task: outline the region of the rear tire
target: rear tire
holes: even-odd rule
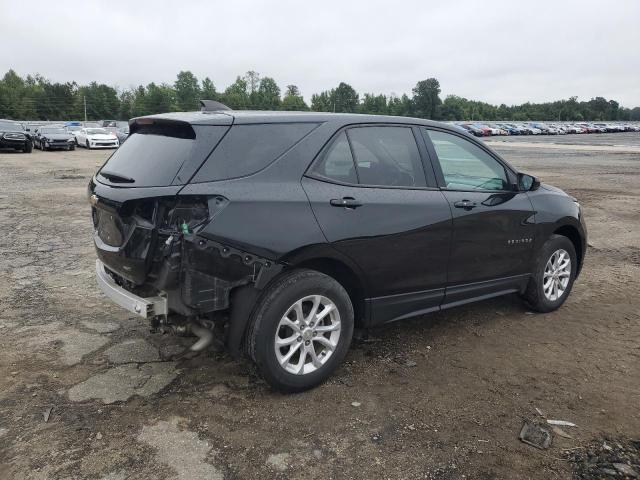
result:
[[[322,273],[311,270],[295,270],[284,274],[269,286],[258,301],[250,320],[247,336],[247,350],[265,380],[275,389],[289,393],[304,391],[322,383],[330,376],[345,358],[352,339],[354,323],[353,307],[348,293],[336,280]]]
[[[526,290],[523,295],[523,299],[533,310],[544,313],[558,309],[567,299],[571,291],[575,279],[577,268],[577,256],[572,242],[567,237],[553,234],[543,245],[536,261],[534,274],[530,280]]]

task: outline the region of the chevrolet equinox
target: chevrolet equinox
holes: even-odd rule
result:
[[[500,295],[518,293],[532,310],[548,312],[561,307],[582,267],[586,249],[586,231],[582,210],[576,199],[517,170],[483,143],[446,124],[411,118],[347,114],[232,111],[214,102],[205,102],[201,112],[171,113],[131,119],[129,139],[101,167],[89,184],[97,259],[96,270],[99,287],[115,303],[150,322],[153,329],[199,336],[191,351],[200,352],[217,337],[235,357],[247,353],[269,384],[286,393],[308,389],[324,381],[344,359],[355,329],[364,329]]]

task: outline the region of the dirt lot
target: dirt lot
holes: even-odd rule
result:
[[[491,142],[514,165],[572,193],[585,207],[591,243],[583,272],[564,308],[550,314],[530,314],[515,295],[444,312],[375,331],[369,342],[353,346],[345,364],[328,384],[301,395],[285,396],[271,392],[246,362],[236,362],[223,352],[211,351],[195,359],[176,362],[168,360],[186,339],[149,334],[147,326],[102,298],[93,279],[94,257],[86,189],[88,179],[109,153],[102,151],[0,153],[0,479],[173,479],[335,478],[532,479],[571,478],[574,465],[568,459],[588,445],[639,440],[640,436],[640,133],[579,136],[496,140]],[[550,418],[572,421],[578,426],[563,428],[572,438],[556,436],[549,450],[538,450],[517,440],[524,420],[542,421],[536,407]],[[589,144],[624,146],[589,149]]]

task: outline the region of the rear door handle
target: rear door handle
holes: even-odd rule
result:
[[[345,208],[354,209],[362,205],[363,204],[352,197],[344,197],[341,199],[330,199],[330,205],[336,207],[341,207]]]
[[[458,208],[462,208],[466,210],[470,210],[476,207],[478,203],[471,201],[464,199],[466,200],[459,201],[454,203],[454,207]]]

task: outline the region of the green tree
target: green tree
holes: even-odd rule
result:
[[[164,84],[158,85],[153,82],[147,85],[144,97],[144,109],[146,115],[173,111],[173,107],[176,103],[176,96],[175,91],[170,85]]]
[[[104,84],[100,84],[92,81],[89,85],[78,88],[74,97],[74,102],[72,112],[72,117],[84,119],[84,106],[86,100],[86,105],[87,119],[91,120],[106,119],[114,119],[119,116],[119,100],[117,92],[114,88]]]
[[[469,101],[465,98],[454,95],[448,95],[443,102],[441,110],[442,119],[451,121],[452,120],[469,119],[470,117]]]
[[[378,95],[367,93],[365,93],[359,106],[359,112],[365,114],[371,114],[384,115],[388,114],[389,110],[387,102],[387,97],[383,94]]]
[[[260,109],[260,95],[258,91],[260,83],[260,76],[258,72],[252,70],[245,73],[244,79],[246,83],[249,100],[246,108],[253,109]]]
[[[332,99],[334,95],[334,91],[332,90],[330,91],[325,91],[318,94],[313,94],[311,98],[311,110],[319,112],[327,112],[334,111],[334,103]]]
[[[201,95],[202,99],[213,100],[218,100],[218,94],[214,84],[210,78],[206,77],[203,81],[202,79]]]
[[[177,74],[177,79],[174,85],[175,89],[175,94],[176,106],[179,111],[191,111],[199,109],[199,102],[201,95],[198,79],[189,71],[182,71]]]
[[[413,95],[413,103],[416,109],[416,113],[419,117],[431,119],[437,119],[439,108],[442,102],[439,96],[441,90],[438,80],[434,78],[430,78],[418,82],[412,91]]]
[[[54,120],[61,120],[73,117],[73,109],[75,90],[77,86],[73,83],[52,83],[41,77],[36,78],[36,83],[32,88],[35,93],[34,97],[36,102],[34,106],[38,118]]]
[[[308,106],[305,102],[297,86],[295,85],[287,85],[284,96],[282,100],[282,109],[289,111],[303,111],[310,110]]]
[[[244,79],[246,82],[249,95],[250,94],[254,93],[258,90],[260,82],[260,74],[257,72],[252,70],[247,72],[246,73]]]
[[[397,116],[414,116],[414,108],[412,100],[405,94],[400,97],[393,95],[389,98],[388,106],[389,114]]]
[[[257,93],[257,107],[261,109],[270,110],[275,110],[279,109],[281,103],[280,96],[280,89],[274,79],[269,77],[263,77],[260,81]]]
[[[336,89],[332,91],[332,99],[335,112],[344,112],[351,113],[356,112],[359,104],[359,97],[356,91],[348,84],[341,82]]]
[[[121,120],[128,120],[134,117],[135,94],[136,94],[135,90],[125,90],[120,93],[119,98],[120,104],[119,109],[119,113],[117,118]]]
[[[14,70],[10,69],[3,77],[0,83],[0,113],[2,118],[19,119],[31,118],[35,117],[34,99],[30,97],[24,81]]]
[[[243,77],[238,76],[235,82],[226,89],[222,100],[224,104],[233,109],[245,109],[249,108],[250,101],[249,100],[249,94],[247,90],[247,82]]]
[[[134,90],[133,95],[133,101],[131,109],[131,118],[141,116],[148,114],[148,111],[146,105],[146,90],[144,86],[140,85]]]

